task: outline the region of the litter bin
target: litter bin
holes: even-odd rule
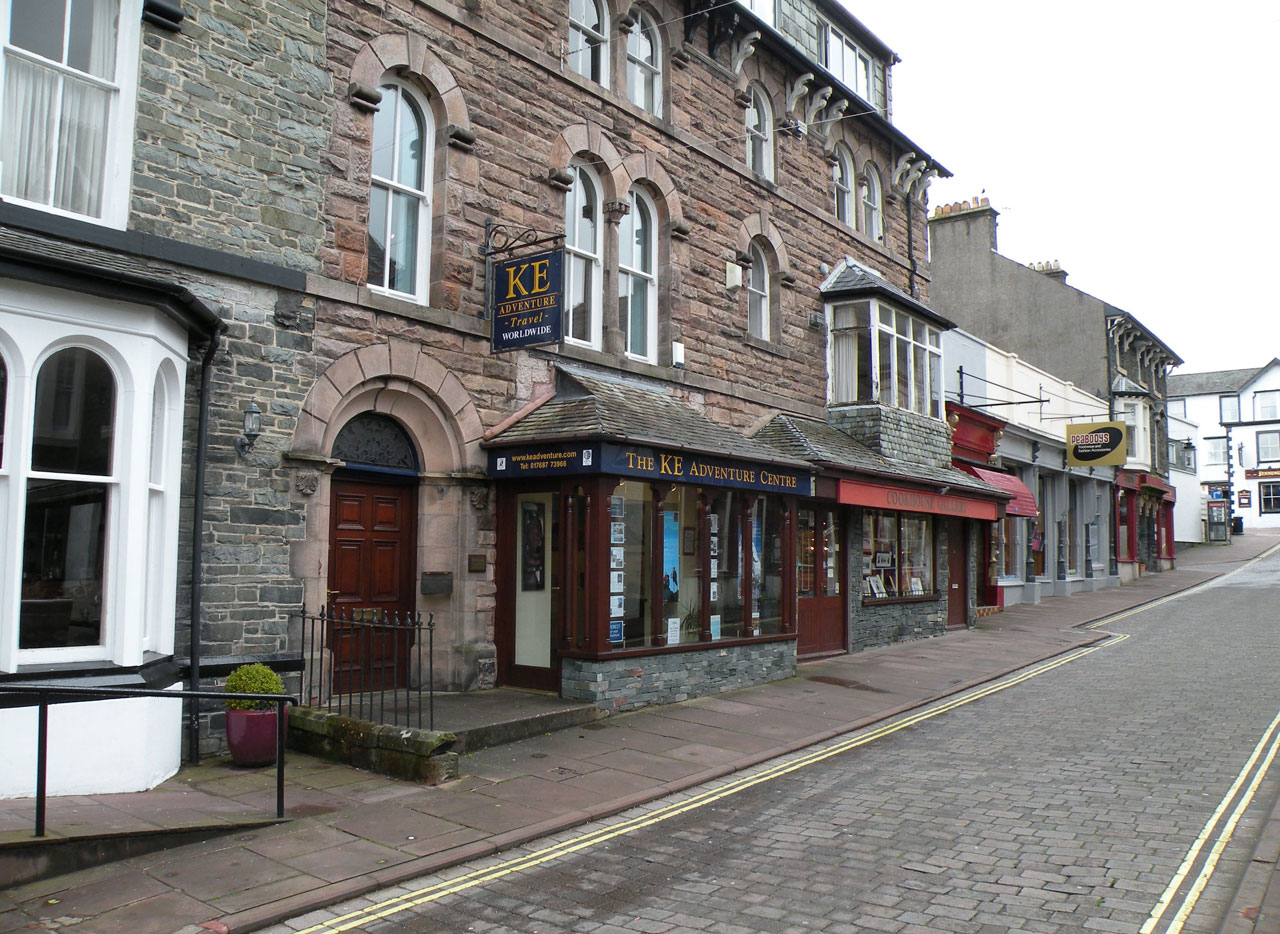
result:
[[[1243,526],[1243,516],[1233,516],[1231,520],[1232,534],[1235,535],[1243,535],[1244,531]]]

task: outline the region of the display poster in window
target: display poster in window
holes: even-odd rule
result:
[[[625,615],[625,597],[621,594],[615,594],[610,597],[610,615],[613,617],[621,617]]]
[[[1118,421],[1071,424],[1066,426],[1067,465],[1077,467],[1100,466],[1123,466],[1127,458],[1127,425]]]
[[[681,632],[680,617],[671,617],[667,619],[667,628],[666,641],[668,645],[676,645],[680,643]]]
[[[678,574],[680,539],[679,514],[672,510],[666,510],[663,514],[663,550],[664,560],[662,578],[663,600],[670,603],[679,599],[679,581]]]
[[[621,593],[625,590],[624,579],[624,571],[610,571],[610,593]]]
[[[621,521],[611,521],[610,541],[614,544],[620,544],[625,543],[625,523]]]
[[[521,529],[521,585],[523,591],[540,591],[545,589],[545,505],[539,502],[523,502],[522,506]]]
[[[621,617],[611,618],[609,625],[609,642],[619,644],[624,641],[624,621]]]
[[[491,352],[496,353],[561,341],[562,333],[563,297],[562,250],[551,250],[547,252],[493,261],[490,283],[491,309]]]
[[[719,640],[721,637],[721,614],[713,614],[710,616],[711,640]]]
[[[623,569],[625,566],[625,550],[624,546],[615,545],[611,547],[610,556],[610,567],[612,570]]]

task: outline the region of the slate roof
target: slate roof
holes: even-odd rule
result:
[[[899,481],[906,480],[946,486],[1008,500],[1009,494],[965,472],[951,466],[937,467],[886,457],[873,451],[844,432],[824,422],[781,414],[776,416],[754,434],[755,438],[788,455],[818,464],[827,465]]]
[[[1280,358],[1274,358],[1261,367],[1207,372],[1201,373],[1172,374],[1167,377],[1166,395],[1172,397],[1184,397],[1188,396],[1239,392],[1263,371],[1273,365],[1280,364]]]
[[[850,259],[846,258],[838,269],[823,283],[822,295],[825,300],[865,295],[880,295],[926,318],[932,323],[945,330],[955,328],[956,324],[896,287],[874,272]]]
[[[790,456],[755,438],[749,437],[713,421],[689,404],[679,401],[666,392],[628,380],[558,366],[556,396],[485,442],[486,447],[552,442],[560,440],[609,440],[681,449],[809,469],[808,460]]]

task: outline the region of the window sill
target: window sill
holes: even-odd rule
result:
[[[790,359],[791,355],[787,350],[780,345],[771,341],[747,333],[742,334],[742,340],[745,345],[772,355],[786,359]]]
[[[793,631],[788,633],[774,633],[750,637],[739,637],[666,645],[606,650],[595,652],[576,650],[563,650],[558,654],[563,658],[569,658],[594,661],[604,661],[622,658],[631,658],[683,652],[702,651],[741,646],[795,640],[797,636]]]
[[[887,597],[883,598],[875,597],[869,598],[864,596],[861,601],[863,606],[876,606],[894,604],[936,602],[941,599],[941,594],[935,592],[930,594]]]

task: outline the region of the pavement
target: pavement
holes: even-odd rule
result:
[[[463,754],[460,779],[441,786],[421,786],[291,752],[286,757],[286,821],[274,822],[275,767],[245,771],[219,758],[185,769],[150,792],[50,798],[46,822],[54,844],[37,846],[31,838],[35,803],[30,799],[0,801],[0,865],[32,870],[51,850],[88,858],[108,841],[134,850],[123,859],[6,886],[0,893],[0,931],[51,930],[98,934],[237,934],[262,928],[372,891],[523,844],[747,768],[936,701],[1105,637],[1082,626],[1211,580],[1280,544],[1280,533],[1249,532],[1226,545],[1203,545],[1179,551],[1176,571],[1148,575],[1133,584],[1011,607],[978,621],[976,628],[801,664],[795,678],[585,723]],[[1280,806],[1269,817],[1222,929],[1225,934],[1280,930]],[[479,703],[541,707],[543,695],[495,692]],[[437,709],[437,726],[450,729],[447,709]]]

